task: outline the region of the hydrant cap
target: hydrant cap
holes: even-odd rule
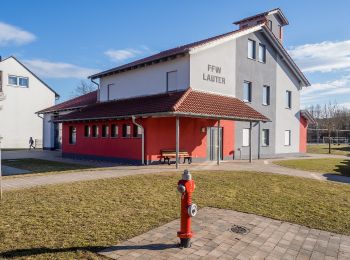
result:
[[[188,169],[184,170],[184,172],[182,176],[182,180],[192,180],[192,177],[189,171],[187,170]]]

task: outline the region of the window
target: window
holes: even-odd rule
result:
[[[286,104],[286,108],[290,108],[288,109],[292,108],[292,92],[290,91],[286,91],[286,101],[285,99]]]
[[[246,102],[251,102],[252,98],[252,86],[251,82],[245,81],[244,80],[243,89],[243,101]]]
[[[98,126],[94,125],[92,127],[92,137],[96,137],[94,138],[98,137],[99,133],[99,131]]]
[[[84,127],[84,136],[86,137],[90,137],[91,135],[91,130],[90,126],[86,125]]]
[[[108,125],[102,125],[102,137],[104,138],[108,137],[109,132],[109,128]]]
[[[19,77],[19,86],[22,87],[28,87],[28,80],[29,82],[28,78],[25,78]]]
[[[285,130],[284,143],[285,146],[290,146],[291,144],[291,131],[289,130]]]
[[[133,128],[133,137],[141,137],[142,133],[141,132],[141,128],[140,127],[135,125]]]
[[[263,105],[270,105],[270,87],[265,85],[263,87]]]
[[[271,31],[272,29],[272,21],[270,20],[268,20],[268,27]]]
[[[130,125],[124,124],[123,126],[122,133],[122,137],[130,137],[131,128]]]
[[[283,34],[282,36],[283,33],[282,28],[282,27],[283,26],[279,25],[278,26],[279,39],[282,39]]]
[[[245,147],[250,146],[250,129],[248,128],[244,129],[243,130],[242,146]]]
[[[29,79],[26,77],[21,77],[10,75],[9,74],[8,80],[8,84],[11,85],[16,86],[23,87],[27,88],[29,84]]]
[[[69,129],[69,144],[76,144],[76,127],[72,126],[70,126]]]
[[[256,57],[256,42],[252,40],[248,39],[248,58],[253,59],[257,58]]]
[[[114,138],[118,137],[118,126],[114,124],[112,124],[111,127],[111,137]]]
[[[266,61],[266,46],[263,44],[259,43],[259,55],[258,53],[259,57],[258,58],[259,62],[265,63]]]
[[[18,78],[15,76],[9,76],[8,79],[8,84],[12,85],[16,85],[17,87],[18,83]]]
[[[262,146],[269,146],[269,129],[263,129],[262,132]]]
[[[167,72],[167,77],[166,81],[167,87],[167,92],[170,91],[178,90],[177,89],[177,71],[170,71],[172,72]]]

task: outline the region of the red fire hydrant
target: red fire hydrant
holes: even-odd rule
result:
[[[176,233],[180,240],[180,247],[187,248],[191,246],[190,240],[193,236],[191,228],[191,217],[194,217],[197,213],[197,205],[192,203],[192,194],[195,189],[195,183],[192,179],[192,177],[188,170],[185,170],[182,176],[182,178],[178,183],[178,190],[181,194],[181,218],[180,231]]]

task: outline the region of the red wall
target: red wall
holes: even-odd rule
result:
[[[307,121],[304,117],[300,116],[300,138],[299,151],[302,153],[306,153],[307,149],[307,129],[308,125]]]
[[[141,138],[122,138],[122,125],[126,123],[130,124],[133,129],[134,126],[131,121],[123,121],[121,120],[115,121],[110,120],[102,122],[76,123],[63,123],[63,130],[62,149],[63,153],[100,156],[134,160],[141,160]],[[157,118],[138,119],[137,122],[143,124],[145,131],[145,155],[147,161],[156,161],[160,159],[160,150],[165,149],[175,149],[175,118],[171,117]],[[207,159],[207,127],[217,126],[217,120],[186,118],[180,118],[180,149],[184,149],[190,153],[194,159],[196,158]],[[119,134],[118,138],[102,138],[84,137],[84,125],[98,125],[100,137],[101,135],[101,129],[103,124],[115,124],[119,126]],[[224,142],[223,149],[223,156],[233,158],[234,148],[234,122],[224,120],[220,122],[223,129],[223,138]],[[77,140],[76,144],[69,144],[69,126],[77,126]],[[203,127],[206,132],[201,132]],[[131,134],[134,132],[131,128]]]

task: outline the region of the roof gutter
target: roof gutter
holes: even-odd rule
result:
[[[100,100],[100,84],[94,81],[94,78],[90,78],[91,82],[97,86],[97,102],[101,101]]]

